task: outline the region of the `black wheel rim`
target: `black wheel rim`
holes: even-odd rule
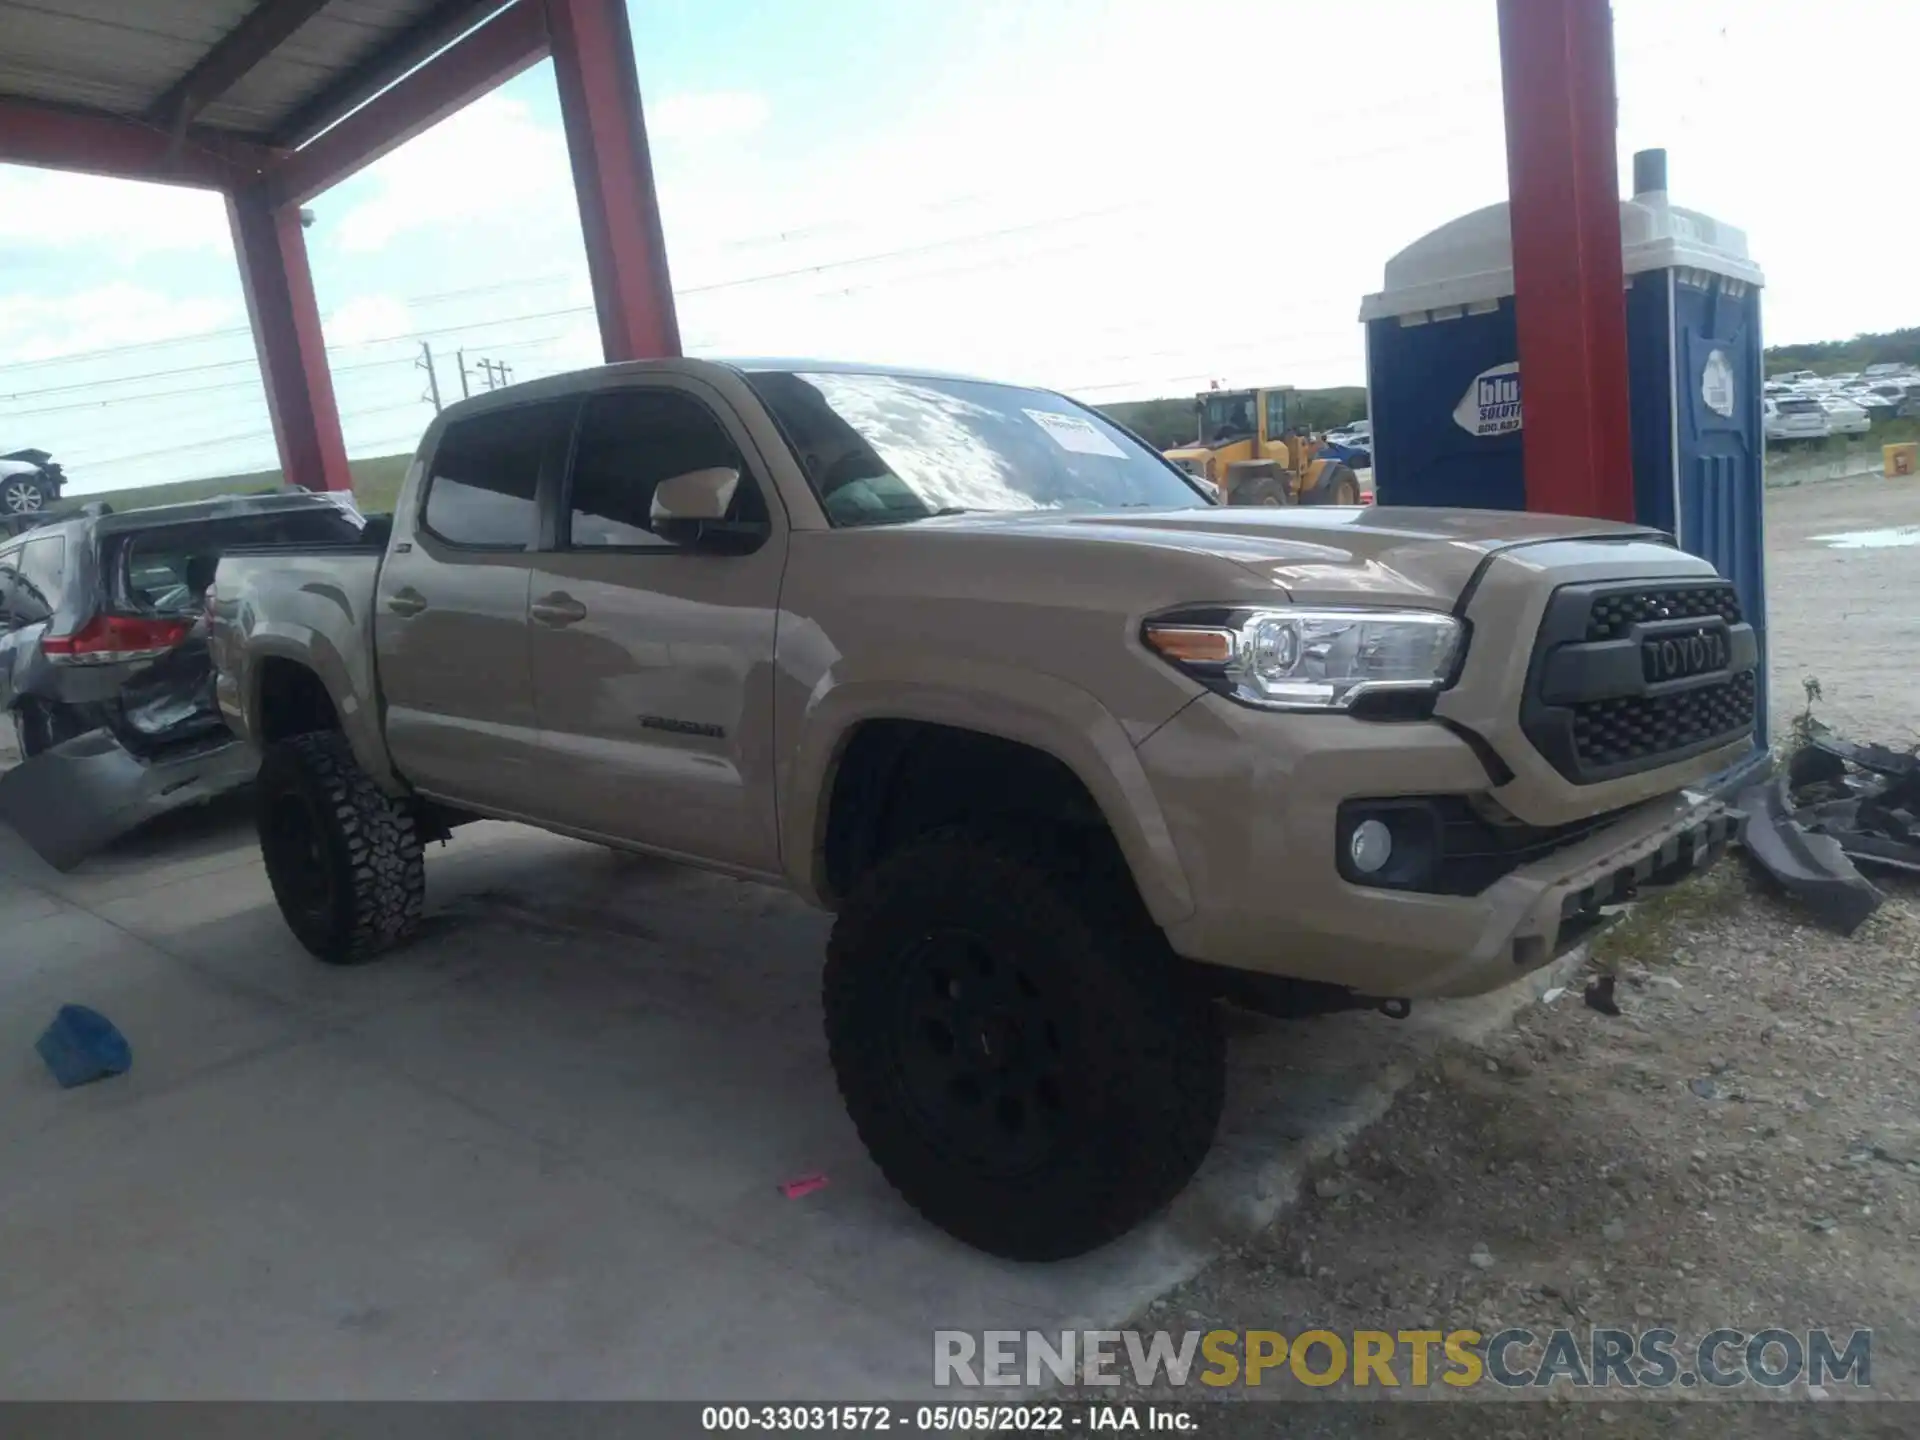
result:
[[[929,935],[907,950],[899,966],[900,988],[895,1032],[900,1083],[931,1136],[983,1174],[1001,1178],[1039,1169],[1054,1155],[1067,1131],[1069,1092],[1066,1059],[1069,1034],[1058,996],[1050,995],[1033,968],[968,931],[955,928]]]
[[[323,832],[310,804],[299,794],[289,793],[269,797],[261,840],[276,888],[284,903],[311,924],[325,924],[332,911],[334,891]]]

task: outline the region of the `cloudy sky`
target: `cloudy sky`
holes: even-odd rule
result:
[[[806,354],[919,363],[1047,384],[1097,401],[1179,393],[1224,383],[1358,384],[1363,374],[1357,307],[1392,253],[1447,218],[1504,197],[1505,168],[1493,0],[967,0],[632,0],[632,19],[684,339],[693,354]],[[1623,186],[1633,149],[1668,147],[1674,200],[1744,227],[1767,277],[1770,340],[1820,339],[1920,323],[1920,269],[1910,262],[1920,200],[1904,182],[1913,138],[1873,57],[1920,53],[1920,4],[1889,0],[1616,0]],[[276,463],[221,202],[213,195],[0,166],[0,450],[31,444],[57,453],[80,491],[246,470]],[[309,239],[351,454],[410,449],[430,412],[419,342],[431,344],[443,396],[459,394],[458,358],[500,360],[520,379],[600,359],[550,65],[541,65],[317,200]]]

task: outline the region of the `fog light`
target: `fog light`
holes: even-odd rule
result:
[[[1354,827],[1349,837],[1349,854],[1354,869],[1361,873],[1370,875],[1378,872],[1390,861],[1393,847],[1391,831],[1387,825],[1376,819],[1367,819]]]

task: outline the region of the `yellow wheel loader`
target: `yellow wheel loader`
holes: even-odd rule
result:
[[[1211,390],[1197,396],[1198,439],[1194,445],[1164,451],[1167,460],[1216,486],[1228,505],[1361,504],[1361,489],[1352,468],[1337,460],[1319,458],[1320,445],[1294,423],[1288,409],[1295,402],[1292,386],[1235,391]]]

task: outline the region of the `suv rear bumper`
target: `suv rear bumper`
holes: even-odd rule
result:
[[[121,835],[162,814],[214,798],[251,782],[260,757],[251,747],[228,736],[208,737],[149,758],[138,757],[123,747],[111,731],[101,727],[72,738],[12,767],[0,776],[0,820],[12,826],[35,852],[56,869],[68,870]]]
[[[1487,772],[1465,740],[1438,723],[1370,723],[1343,717],[1259,712],[1206,696],[1149,738],[1138,752],[1164,813],[1195,900],[1194,914],[1168,928],[1177,952],[1211,964],[1323,982],[1380,998],[1470,995],[1499,987],[1547,963],[1593,931],[1600,906],[1649,886],[1671,883],[1712,861],[1731,827],[1722,806],[1674,793],[1637,804],[1612,823],[1505,875],[1477,894],[1464,896],[1370,887],[1343,879],[1337,863],[1337,820],[1342,801],[1408,795],[1489,793]],[[1704,777],[1733,757],[1717,752],[1697,759],[1697,777]]]

